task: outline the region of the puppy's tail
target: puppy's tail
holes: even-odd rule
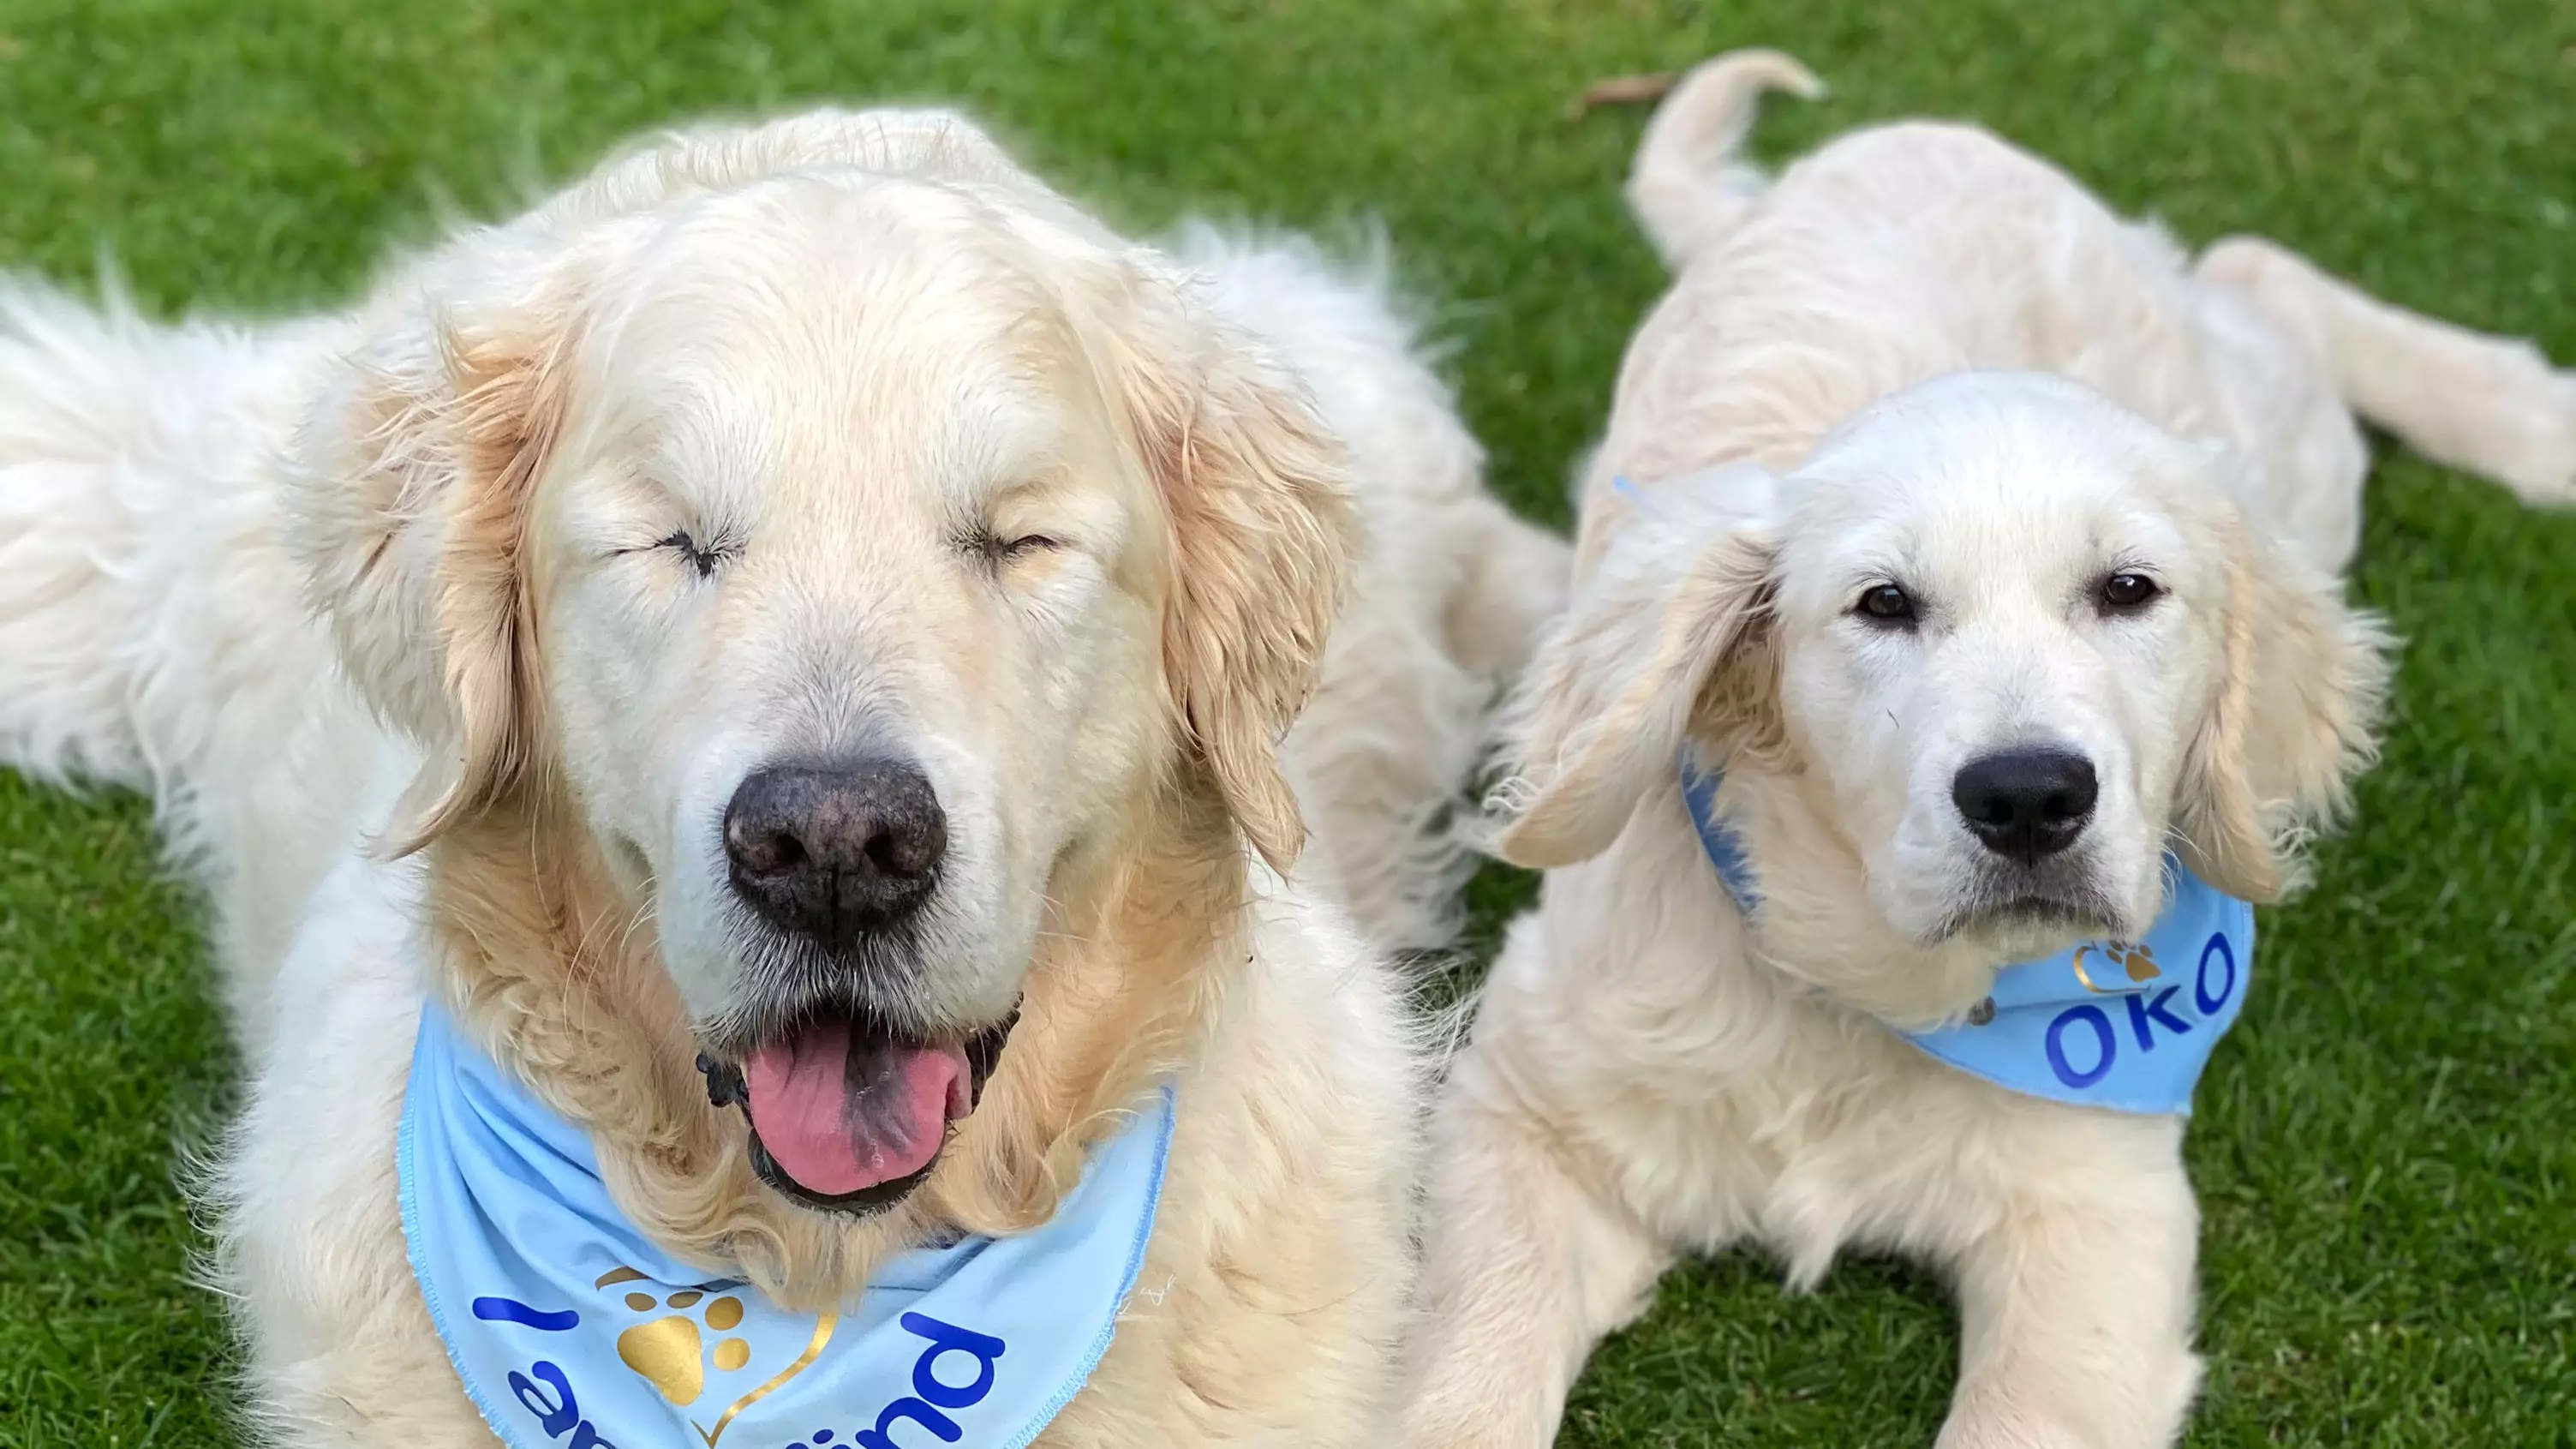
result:
[[[1778,50],[1750,49],[1723,54],[1697,66],[1659,106],[1640,144],[1627,186],[1627,197],[1644,230],[1670,266],[1677,267],[1731,230],[1768,182],[1765,174],[1736,155],[1751,130],[1762,93],[1778,89],[1812,100],[1823,96],[1824,85],[1797,60]]]
[[[1564,610],[1571,589],[1572,549],[1563,539],[1518,517],[1495,498],[1479,493],[1462,511],[1456,522],[1468,567],[1447,607],[1446,627],[1450,652],[1467,669],[1501,682],[1516,678],[1536,652],[1542,635]]]
[[[2434,461],[2481,474],[2504,484],[2529,506],[2576,507],[2576,373],[2558,370],[2531,343],[2476,332],[2387,304],[2324,272],[2305,258],[2269,241],[2241,236],[2212,245],[2197,264],[2201,279],[2232,288],[2321,359],[2346,405]]]
[[[111,282],[98,309],[28,279],[0,275],[0,763],[55,781],[82,779],[153,789],[164,805],[207,747],[221,698],[244,685],[278,691],[277,652],[310,635],[274,526],[273,471],[256,465],[259,412],[290,392],[255,333],[206,323],[166,329],[144,321]]]

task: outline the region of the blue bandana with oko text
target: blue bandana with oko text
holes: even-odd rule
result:
[[[785,1311],[739,1280],[708,1276],[658,1251],[610,1200],[588,1139],[462,1038],[433,1004],[424,1009],[401,1122],[398,1156],[402,1220],[412,1267],[438,1331],[471,1399],[508,1449],[1023,1449],[1071,1399],[1107,1349],[1152,1231],[1174,1116],[1169,1088],[1140,1104],[1131,1123],[1095,1151],[1083,1178],[1044,1227],[1025,1235],[912,1251],[883,1266],[856,1301],[822,1314]]]
[[[2003,967],[1991,993],[1958,1024],[1896,1034],[1952,1067],[2019,1093],[2072,1104],[2145,1114],[2189,1114],[2193,1088],[2217,1041],[2237,1019],[2250,974],[2254,929],[2252,906],[2240,898],[2222,894],[2169,857],[2165,864],[2172,887],[2165,907],[2141,941],[2089,941],[2052,957]],[[1760,899],[1742,840],[1715,808],[1721,774],[1701,771],[1686,757],[1680,766],[1684,800],[1708,861],[1749,918]]]

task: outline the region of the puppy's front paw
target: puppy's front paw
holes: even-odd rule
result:
[[[2025,1405],[1962,1404],[1952,1410],[1937,1439],[1935,1449],[2086,1449],[2101,1442],[2095,1426],[2067,1422]]]
[[[2107,1380],[2097,1374],[2038,1372],[1984,1374],[1962,1383],[1936,1442],[1936,1449],[2169,1449],[2180,1436],[2190,1402],[2197,1392],[2201,1369],[2197,1356],[2184,1352],[2169,1356],[2158,1354],[2135,1378]]]
[[[2543,363],[2536,378],[2518,379],[2496,403],[2497,444],[2495,473],[2529,507],[2576,508],[2576,372],[2548,371]]]

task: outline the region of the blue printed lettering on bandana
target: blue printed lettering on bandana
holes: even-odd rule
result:
[[[464,1388],[508,1449],[947,1449],[1023,1449],[1070,1400],[1106,1350],[1141,1265],[1160,1193],[1174,1114],[1168,1087],[1140,1105],[1132,1123],[1099,1149],[1049,1224],[1029,1234],[914,1251],[888,1262],[857,1300],[821,1314],[786,1311],[738,1279],[707,1275],[661,1253],[613,1204],[588,1139],[462,1039],[434,1005],[424,1009],[397,1147],[403,1223],[414,1274]]]
[[[1962,1071],[2029,1096],[2135,1113],[2188,1115],[2194,1087],[2216,1043],[2238,1018],[2250,974],[2254,929],[2252,906],[2206,884],[2171,856],[2164,864],[2170,888],[2166,906],[2141,941],[2089,941],[2057,956],[2005,966],[1997,975],[1992,992],[1959,1023],[1922,1031],[1892,1030],[1926,1053]],[[1680,766],[1684,801],[1711,867],[1749,917],[1758,909],[1759,893],[1739,834],[1716,810],[1720,774],[1698,770],[1687,757]]]

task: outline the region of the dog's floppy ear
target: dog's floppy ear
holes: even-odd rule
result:
[[[2271,902],[2305,883],[2300,847],[2315,831],[2334,822],[2349,804],[2349,781],[2377,757],[2373,733],[2387,685],[2393,641],[2376,615],[2347,606],[2339,579],[2268,539],[2231,506],[2227,604],[2221,685],[2186,754],[2175,813],[2188,862],[2197,874],[2229,893],[2254,901]]]
[[[305,422],[290,510],[292,532],[314,606],[329,624],[352,680],[378,710],[428,748],[429,760],[390,828],[388,847],[414,851],[511,788],[529,766],[533,749],[533,646],[522,557],[529,495],[562,426],[572,284],[560,268],[542,272],[475,257],[470,245],[433,263],[437,274],[403,279],[412,299],[369,312],[372,328]]]
[[[1696,732],[1729,754],[1778,747],[1776,664],[1769,645],[1775,537],[1766,521],[1773,485],[1763,471],[1745,464],[1701,480],[1666,485],[1641,502],[1526,672],[1506,712],[1513,776],[1495,790],[1496,803],[1511,814],[1495,845],[1505,860],[1536,869],[1573,864],[1609,847],[1653,783],[1675,771],[1684,739]]]
[[[1315,687],[1359,535],[1342,446],[1322,421],[1302,384],[1250,334],[1214,316],[1188,294],[1159,279],[1144,288],[1140,317],[1121,339],[1118,393],[1170,524],[1173,578],[1163,626],[1164,664],[1179,725],[1247,839],[1274,868],[1285,871],[1302,850],[1304,830],[1297,803],[1275,760],[1277,744]]]

